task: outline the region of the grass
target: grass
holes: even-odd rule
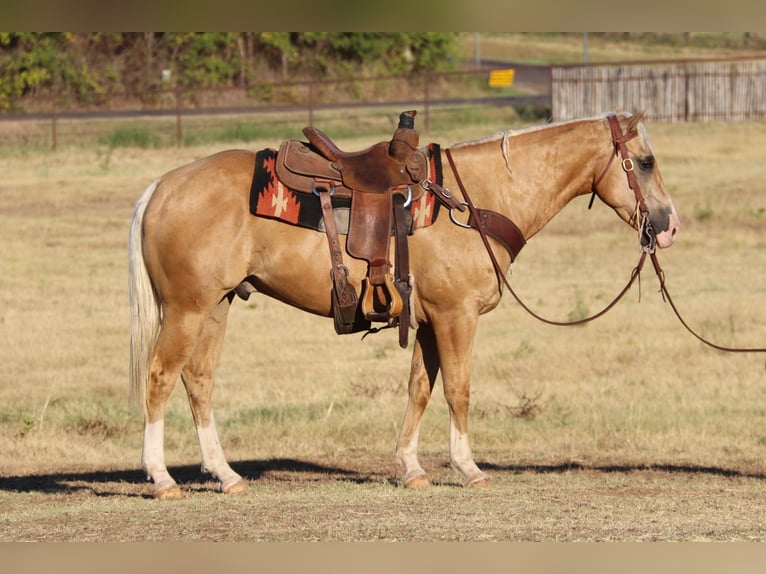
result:
[[[119,126],[99,138],[99,143],[110,148],[125,147],[148,149],[164,147],[163,139],[156,132],[146,128],[127,126]]]
[[[106,164],[97,147],[68,148],[55,152],[18,150],[0,157],[0,420],[0,540],[762,540],[766,397],[762,356],[728,355],[706,349],[683,331],[657,293],[655,277],[645,272],[640,303],[636,289],[606,317],[579,329],[559,329],[536,323],[508,298],[481,320],[473,361],[471,431],[477,461],[492,474],[496,486],[488,492],[463,491],[447,463],[447,410],[438,384],[428,408],[421,437],[424,463],[438,486],[424,493],[396,488],[392,451],[404,412],[409,356],[387,331],[364,339],[335,336],[330,322],[257,296],[233,306],[215,397],[216,416],[229,460],[253,483],[249,497],[230,499],[208,492],[213,486],[199,474],[199,457],[189,409],[180,384],[170,399],[165,454],[190,496],[177,505],[159,505],[144,498],[148,491],[139,468],[142,422],[128,407],[127,366],[128,337],[126,240],[132,207],[144,187],[160,173],[226,146],[212,143],[179,149],[115,148]],[[763,346],[766,263],[762,153],[766,140],[763,124],[656,125],[648,126],[660,166],[684,224],[678,245],[660,254],[671,294],[692,325],[723,344]],[[510,276],[515,288],[536,310],[555,319],[600,308],[623,286],[637,258],[635,235],[602,204],[588,212],[586,199],[573,203],[525,247]],[[499,110],[468,116],[469,124],[434,121],[430,139],[446,143],[487,135],[505,126]],[[369,120],[357,136],[338,141],[349,150],[386,136],[389,126]],[[248,147],[275,145],[274,140],[256,139]]]
[[[762,56],[764,41],[759,34],[727,33],[589,33],[587,41],[587,54],[589,63],[601,63],[618,61],[672,59],[698,59],[724,57]],[[554,64],[583,64],[585,53],[585,39],[583,33],[482,33],[478,39],[482,59],[518,62],[543,65]],[[468,58],[474,56],[476,39],[473,34],[463,34],[460,39],[462,53]]]

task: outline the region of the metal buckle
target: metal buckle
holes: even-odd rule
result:
[[[630,158],[626,158],[622,160],[622,166],[624,171],[627,172],[632,172],[634,169],[634,163],[632,159]]]

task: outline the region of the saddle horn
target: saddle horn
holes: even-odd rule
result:
[[[417,131],[414,127],[415,117],[417,113],[414,109],[400,113],[399,124],[395,132],[389,145],[389,156],[400,162],[404,162],[408,160],[413,151],[418,147],[419,141],[419,135]]]

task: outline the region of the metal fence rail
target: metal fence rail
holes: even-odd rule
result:
[[[766,59],[712,61],[553,67],[551,71],[551,107],[554,120],[564,120],[594,115],[613,110],[637,111],[646,110],[648,118],[661,122],[696,122],[757,120],[766,117]]]
[[[284,131],[290,134],[303,125],[313,125],[316,115],[338,110],[356,117],[366,108],[418,108],[421,130],[427,134],[434,109],[492,106],[530,112],[542,122],[541,113],[557,121],[595,115],[614,110],[636,111],[645,109],[650,120],[661,122],[694,122],[763,120],[766,116],[766,57],[733,60],[626,63],[543,67],[517,66],[513,89],[487,88],[487,79],[493,67],[509,68],[514,64],[495,62],[480,70],[416,76],[370,77],[341,80],[313,80],[256,84],[245,89],[233,88],[197,89],[167,89],[139,94],[121,93],[105,94],[87,105],[60,97],[31,97],[12,101],[8,109],[0,110],[0,144],[49,146],[56,149],[59,144],[92,139],[103,130],[96,122],[126,121],[135,126],[146,125],[165,142],[183,145],[200,132],[222,124],[222,116],[264,118],[275,126],[291,124]]]
[[[267,116],[270,123],[293,122],[302,125],[313,125],[315,115],[335,110],[356,115],[366,108],[416,108],[420,110],[419,122],[423,132],[428,133],[433,108],[487,106],[514,108],[537,107],[547,110],[550,101],[548,93],[539,94],[522,90],[499,90],[486,86],[491,69],[406,76],[369,77],[340,80],[310,80],[253,84],[247,88],[165,89],[142,93],[107,93],[89,104],[75,102],[59,96],[31,97],[11,101],[10,109],[0,110],[0,133],[5,139],[14,138],[22,144],[50,145],[55,150],[61,142],[72,140],[71,136],[98,121],[126,121],[137,127],[150,120],[152,128],[165,141],[171,140],[181,146],[191,129],[198,129],[202,123],[213,124],[223,116],[251,117]]]

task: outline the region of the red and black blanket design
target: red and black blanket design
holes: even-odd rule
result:
[[[313,194],[308,194],[291,190],[286,187],[278,180],[275,169],[277,149],[266,149],[257,152],[250,197],[250,210],[253,215],[276,219],[295,225],[317,230],[321,228],[322,212],[318,197]],[[412,217],[411,232],[430,225],[436,221],[441,205],[432,193],[424,193],[421,198],[410,205],[410,213]],[[439,185],[443,185],[443,177],[439,144],[428,144],[427,154],[429,159],[429,179]],[[332,198],[334,208],[349,208],[351,199],[347,198]]]

